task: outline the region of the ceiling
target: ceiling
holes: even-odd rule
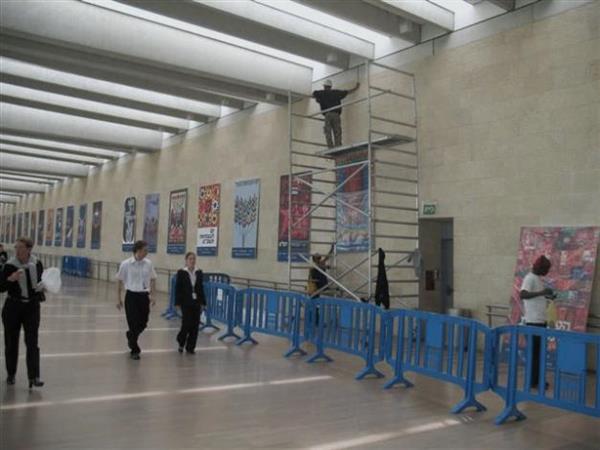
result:
[[[158,1],[130,0],[84,0],[38,1],[2,2],[0,20],[0,203],[13,203],[23,195],[43,192],[68,178],[86,177],[91,169],[131,153],[160,151],[164,139],[259,103],[286,104],[289,91],[296,98],[310,93],[313,81],[356,64],[420,42],[432,30],[447,32],[455,29],[456,14],[482,6],[481,0],[253,0],[223,1],[181,0]],[[498,12],[514,8],[514,1],[490,0]]]

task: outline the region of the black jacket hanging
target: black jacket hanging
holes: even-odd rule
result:
[[[389,284],[387,278],[386,270],[384,261],[385,259],[385,253],[380,247],[378,250],[378,271],[375,292],[375,302],[377,306],[383,305],[385,309],[390,309],[390,303]]]

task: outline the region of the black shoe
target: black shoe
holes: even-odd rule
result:
[[[184,347],[180,347],[182,346],[178,347],[178,351],[179,353],[183,353],[184,349]]]
[[[193,354],[191,355],[195,354],[195,350],[186,350],[187,355],[188,354]]]
[[[140,360],[140,354],[138,353],[131,353],[131,356],[130,356],[132,360]]]
[[[15,383],[15,376],[13,375],[8,375],[6,381],[8,386],[9,385],[14,385]]]
[[[39,379],[39,378],[29,379],[29,389],[31,389],[34,387],[40,387],[44,386],[44,382]]]

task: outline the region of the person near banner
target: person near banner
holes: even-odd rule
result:
[[[19,237],[15,244],[15,256],[7,261],[0,273],[0,292],[7,292],[8,294],[2,310],[2,320],[4,328],[5,350],[5,358],[7,373],[7,384],[14,385],[18,358],[20,330],[22,326],[25,334],[26,356],[29,388],[44,386],[44,382],[40,380],[40,350],[38,346],[38,334],[40,322],[40,303],[46,300],[43,287],[40,283],[42,278],[43,268],[41,261],[31,254],[33,243],[29,238]]]
[[[520,298],[522,299],[524,307],[524,321],[526,325],[537,327],[546,327],[546,319],[547,301],[556,298],[553,289],[544,287],[542,278],[549,273],[551,266],[551,262],[546,256],[542,255],[537,258],[533,264],[532,269],[523,279],[520,291]],[[532,347],[531,387],[534,388],[538,387],[539,381],[540,352],[541,342],[541,336],[533,336]],[[545,383],[543,388],[547,388],[547,383]]]
[[[176,275],[175,294],[175,305],[181,309],[182,321],[180,330],[177,336],[177,341],[179,345],[178,350],[182,354],[185,347],[187,354],[194,354],[197,340],[201,313],[206,304],[203,282],[203,272],[196,268],[196,255],[192,252],[188,252],[185,256],[185,264],[184,268],[178,270]]]
[[[342,111],[341,102],[347,95],[359,89],[360,83],[356,83],[355,87],[349,90],[344,90],[332,89],[333,84],[331,80],[325,80],[323,83],[323,89],[314,91],[312,96],[319,104],[324,117],[324,131],[328,148],[338,147],[342,145],[342,139],[341,116]]]
[[[152,262],[146,257],[148,253],[148,245],[145,241],[139,240],[133,244],[133,256],[125,260],[121,263],[116,277],[118,281],[118,298],[117,307],[120,311],[123,307],[122,294],[125,288],[125,312],[129,329],[126,335],[132,359],[139,360],[141,351],[137,340],[146,327],[148,322],[150,307],[156,305],[153,296],[157,276]]]

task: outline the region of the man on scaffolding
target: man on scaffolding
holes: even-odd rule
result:
[[[332,89],[332,81],[328,79],[323,82],[323,90],[318,90],[313,92],[313,96],[319,104],[325,120],[324,131],[328,148],[342,146],[341,112],[342,114],[341,100],[351,93],[357,90],[361,84],[357,82],[355,87],[349,90],[342,90]]]

